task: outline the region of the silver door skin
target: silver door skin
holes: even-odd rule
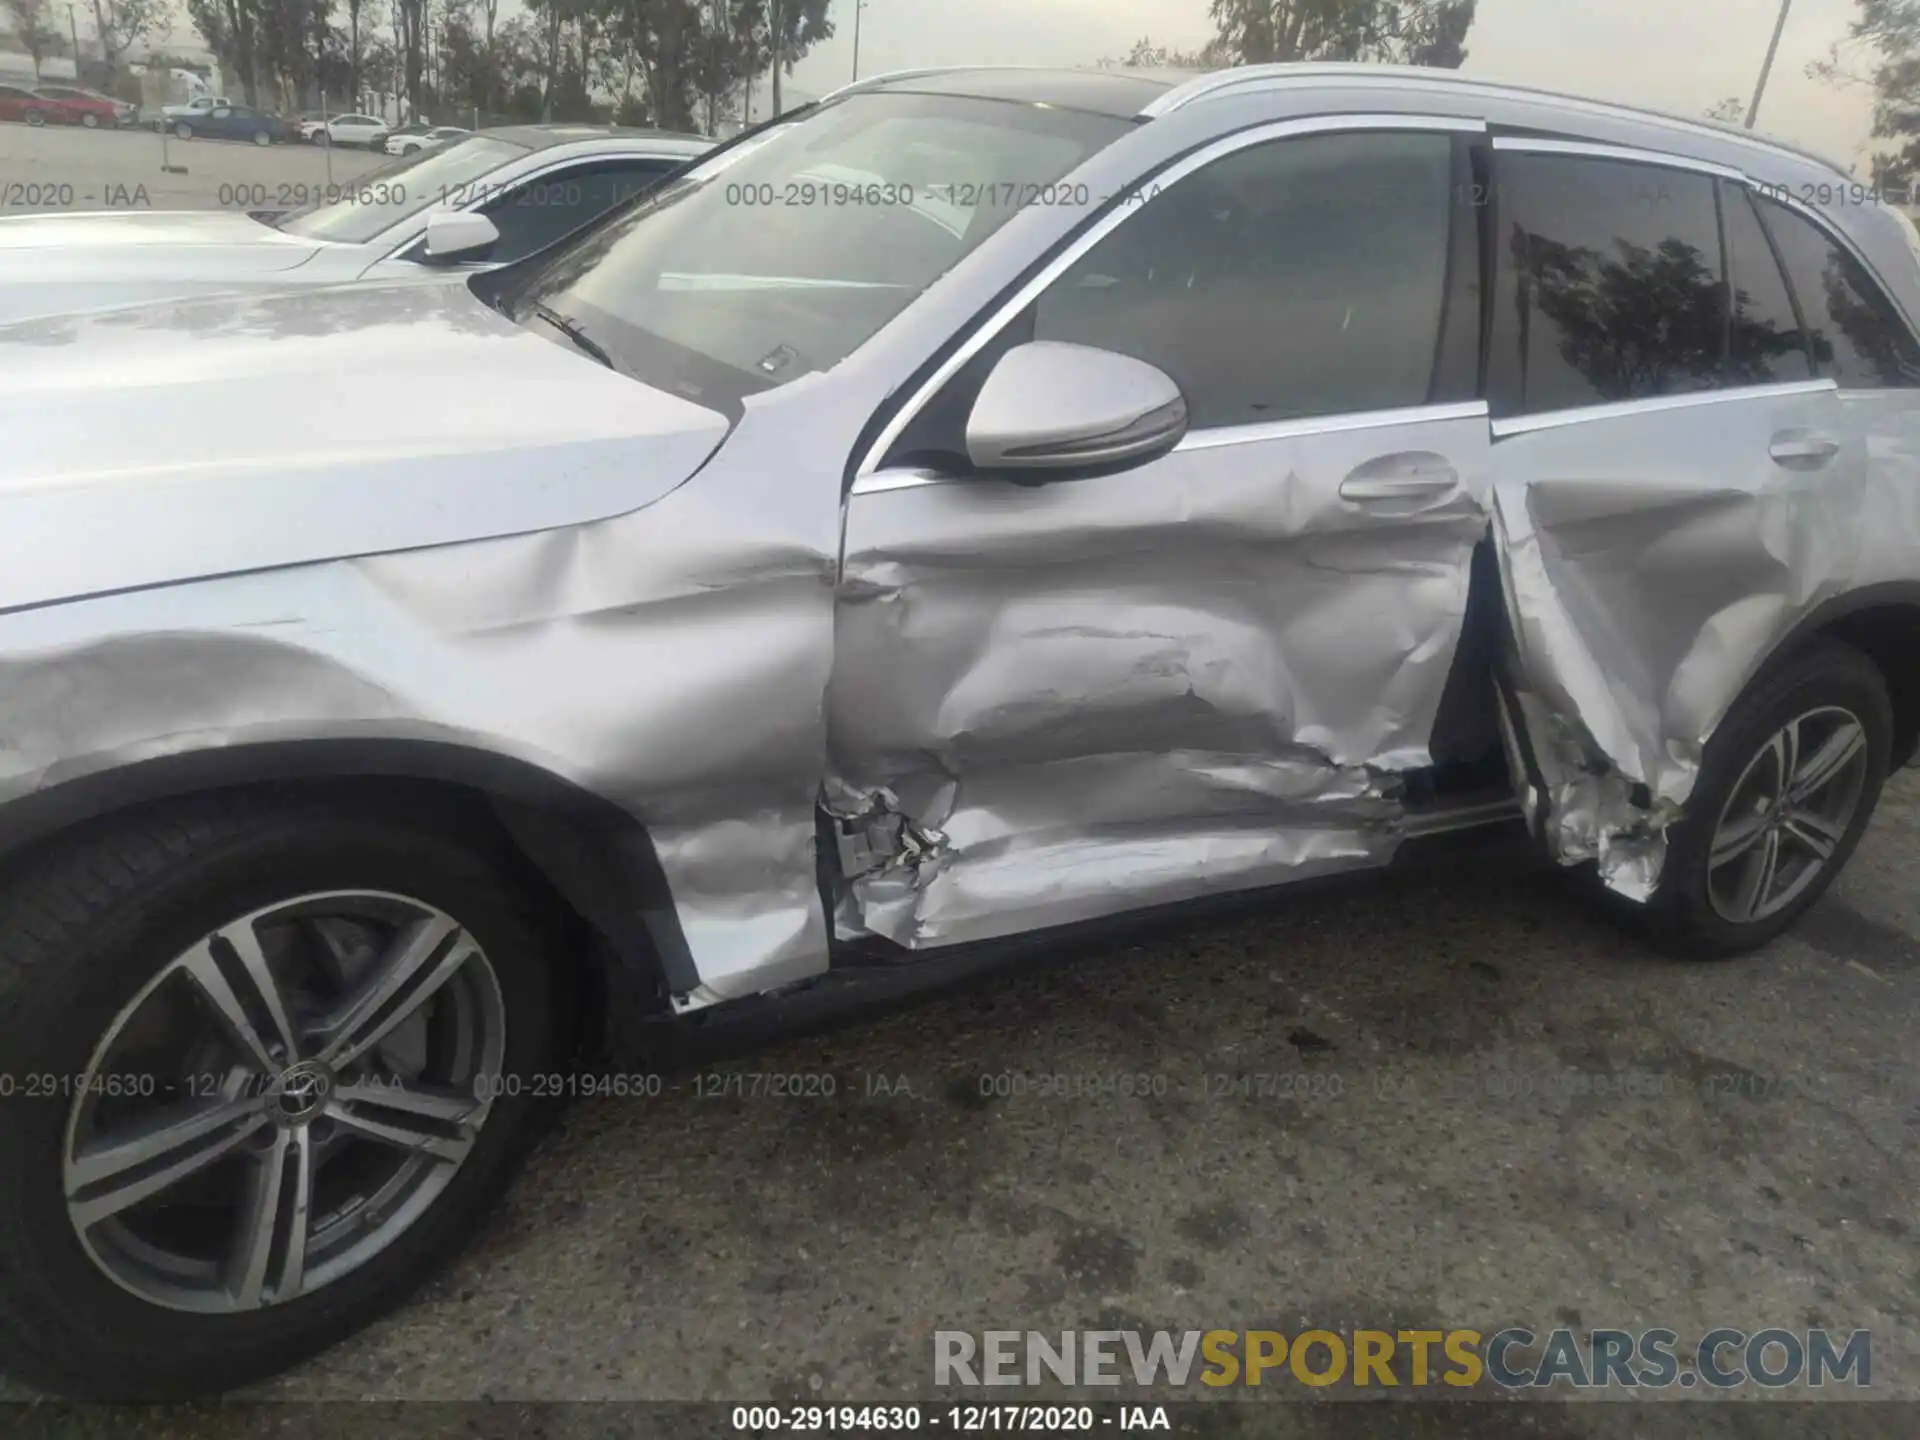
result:
[[[1465,615],[1471,551],[1487,527],[1489,423],[1478,402],[1194,431],[1168,456],[1117,474],[1032,486],[911,469],[872,469],[857,478],[848,502],[828,711],[828,808],[840,825],[842,881],[833,923],[841,939],[874,934],[909,948],[938,947],[1387,862],[1403,835],[1397,773],[1429,764],[1428,744]],[[981,329],[993,335],[1103,235],[1096,228]],[[1267,137],[1265,131],[1224,141],[1183,168]]]
[[[1669,829],[1685,814],[1707,742],[1742,692],[1798,624],[1829,599],[1879,581],[1920,578],[1920,389],[1846,394],[1828,377],[1494,420],[1493,475],[1495,530],[1516,654],[1517,721],[1528,736],[1547,794],[1534,796],[1550,849],[1566,864],[1595,860],[1610,889],[1643,902],[1659,887]],[[1499,138],[1495,150],[1562,150],[1620,159],[1605,148]],[[1731,186],[1748,183],[1735,172],[1662,159],[1661,163],[1707,171]]]

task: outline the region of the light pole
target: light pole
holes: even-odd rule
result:
[[[1781,7],[1744,126],[1750,130],[1754,127],[1761,102],[1789,12],[1792,0],[1782,0]]]
[[[70,3],[67,7],[69,12],[70,28],[74,68],[74,81],[76,86],[81,85],[80,62],[80,52],[77,31],[77,20],[75,14],[75,7]]]
[[[857,82],[859,74],[860,21],[861,13],[866,7],[866,0],[854,0],[855,18],[853,33],[852,66],[852,80]]]

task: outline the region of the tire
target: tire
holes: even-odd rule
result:
[[[188,123],[183,121],[174,123],[173,130],[175,137],[183,141],[194,139],[194,131]]]
[[[251,136],[253,144],[263,147],[270,146],[273,138],[267,130],[256,130]]]
[[[1730,711],[1709,742],[1685,818],[1671,831],[1664,875],[1651,909],[1657,937],[1670,952],[1691,959],[1720,959],[1750,952],[1787,931],[1820,897],[1854,852],[1872,815],[1888,770],[1894,716],[1885,680],[1875,663],[1849,645],[1822,640],[1801,648],[1760,678]],[[1804,792],[1821,768],[1809,762],[1853,752],[1818,788],[1783,807],[1772,801],[1781,754],[1774,740],[1789,733],[1797,737],[1791,771],[1803,778],[1792,789]],[[1760,891],[1762,868],[1772,856],[1776,868],[1772,886],[1750,910],[1744,902]]]
[[[99,116],[92,112],[84,112],[81,118],[81,122],[84,127],[90,129],[98,129],[101,122]]]
[[[112,1252],[121,1216],[80,1227],[67,1198],[98,1193],[74,1182],[70,1150],[90,1107],[149,1104],[85,1098],[98,1077],[70,1093],[29,1099],[27,1076],[102,1076],[106,1041],[129,1015],[137,1026],[185,975],[170,960],[211,953],[195,939],[297,895],[318,906],[341,904],[340,891],[377,891],[452,917],[479,952],[435,948],[411,974],[453,973],[418,1006],[421,1036],[446,1035],[477,1014],[497,1021],[496,1041],[461,1053],[492,1059],[501,1077],[532,1077],[555,1069],[566,1004],[556,932],[517,892],[505,868],[432,820],[320,801],[228,794],[137,813],[47,853],[7,877],[0,901],[0,1080],[13,1095],[0,1110],[0,1341],[9,1371],[32,1385],[85,1400],[173,1400],[214,1393],[270,1376],[334,1344],[402,1301],[464,1246],[506,1187],[548,1111],[527,1083],[509,1086],[476,1070],[465,1095],[491,1097],[483,1106],[447,1086],[478,1130],[456,1132],[457,1154],[371,1142],[346,1123],[315,1119],[295,1154],[312,1166],[315,1221],[302,1225],[302,1264],[336,1268],[391,1229],[380,1249],[282,1299],[255,1277],[251,1290],[278,1302],[227,1309],[237,1250],[220,1238],[234,1227],[206,1198],[160,1190],[174,1222],[198,1220],[215,1270],[204,1295],[224,1296],[209,1314],[154,1300],[143,1287],[176,1283],[180,1270],[138,1270],[151,1232]],[[257,1104],[249,1139],[180,1183],[209,1187],[224,1174],[294,1176],[277,1148],[265,1159],[245,1147],[292,1144],[291,1108],[329,1100],[326,1084],[295,1093],[287,1071],[257,1102],[204,1088],[202,1104]],[[390,1162],[439,1179],[438,1187],[328,1199],[329,1145],[342,1145],[346,1183]],[[302,1037],[304,1048],[381,1031],[380,1009]],[[332,1098],[361,1113],[351,1053],[344,1053]],[[229,978],[230,994],[247,994],[258,1038],[277,1034],[258,995]],[[368,975],[403,947],[377,939],[359,952]],[[288,1261],[283,1227],[276,1258],[252,1275],[314,1275]],[[187,1030],[217,1014],[188,983]],[[299,1015],[300,991],[284,984],[284,1013]],[[126,1224],[137,1224],[150,1197],[125,1207]],[[364,1053],[382,1057],[404,1026]],[[289,1219],[270,1199],[262,1212]],[[179,1104],[177,1085],[159,1094]]]
[[[24,115],[25,124],[34,127],[40,127],[45,125],[46,119],[44,112],[37,110],[27,110]]]

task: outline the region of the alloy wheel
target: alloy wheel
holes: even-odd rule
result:
[[[1765,921],[1791,905],[1821,877],[1853,826],[1868,775],[1868,738],[1863,722],[1848,709],[1832,706],[1805,712],[1779,729],[1751,759],[1732,790],[1716,827],[1707,867],[1708,898],[1721,918],[1737,925]]]
[[[448,1185],[472,1150],[491,1109],[489,1078],[499,1074],[505,1047],[505,1014],[498,979],[477,942],[450,916],[417,899],[387,892],[313,893],[267,907],[222,926],[170,961],[113,1020],[73,1091],[64,1147],[63,1180],[69,1218],[91,1260],[120,1286],[159,1306],[201,1313],[243,1312],[310,1294],[364,1265],[414,1224]]]

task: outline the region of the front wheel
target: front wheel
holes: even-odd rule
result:
[[[173,131],[175,137],[181,140],[192,140],[194,133],[191,126],[184,122],[174,124]]]
[[[101,121],[98,115],[91,112],[82,114],[81,123],[85,128],[96,129],[100,126]]]
[[[1783,933],[1820,897],[1857,847],[1877,802],[1890,760],[1893,714],[1885,679],[1871,660],[1848,645],[1823,640],[1801,650],[1760,680],[1727,716],[1708,745],[1685,819],[1674,829],[1654,912],[1670,945],[1691,958],[1720,958],[1751,951]]]
[[[44,112],[37,110],[27,110],[24,115],[25,124],[34,127],[44,126],[46,122]]]
[[[168,1399],[220,1391],[274,1374],[359,1329],[431,1276],[473,1232],[508,1181],[540,1118],[530,1085],[510,1083],[554,1067],[558,1026],[552,938],[491,860],[434,826],[317,803],[279,805],[223,798],[135,819],[40,861],[0,896],[0,1088],[9,1095],[0,1129],[0,1340],[19,1378],[67,1394],[102,1400]]]
[[[269,146],[272,142],[272,138],[269,132],[264,130],[258,130],[252,133],[252,141],[257,146]]]

